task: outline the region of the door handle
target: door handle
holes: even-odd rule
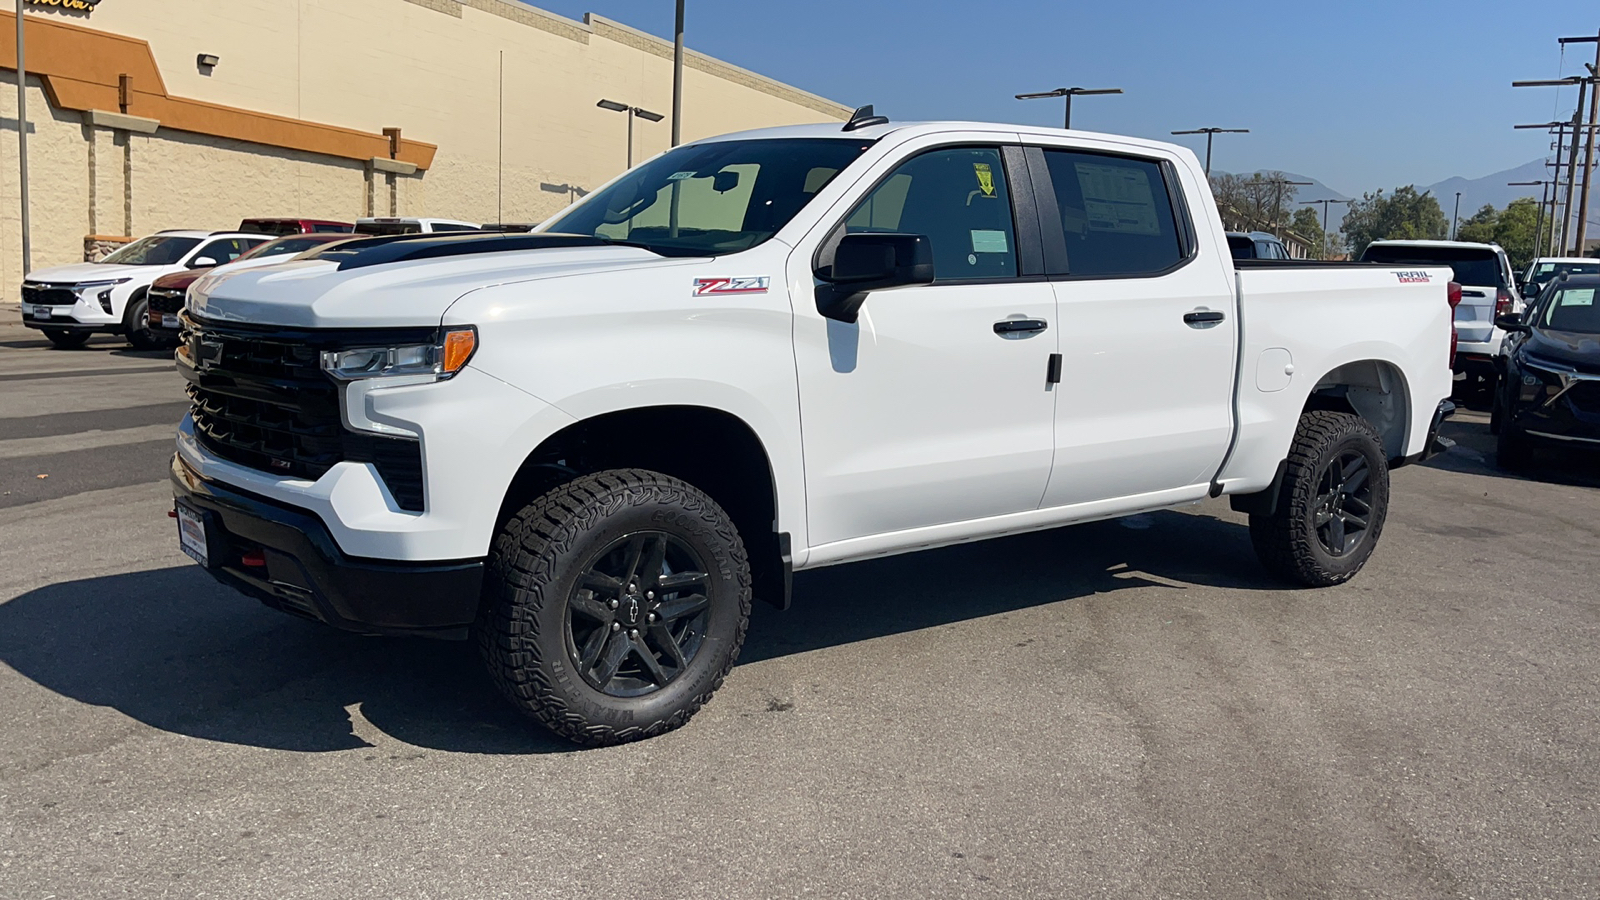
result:
[[[1225,313],[1221,311],[1205,310],[1199,310],[1183,314],[1183,322],[1193,327],[1200,327],[1212,325],[1221,322],[1225,319]]]
[[[1036,334],[1044,331],[1048,328],[1048,324],[1045,320],[1034,319],[1007,319],[994,323],[993,329],[996,334],[1001,336]]]

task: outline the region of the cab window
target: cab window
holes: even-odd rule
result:
[[[932,150],[906,161],[857,205],[846,219],[846,232],[908,233],[926,236],[933,252],[936,281],[1004,278],[1017,276],[1016,238],[1010,196],[999,149],[962,147]]]
[[[1182,260],[1184,252],[1160,163],[1143,159],[1061,150],[1044,150],[1046,161],[1066,237],[1069,275],[1111,277],[1151,275],[1170,269]],[[1230,243],[1235,259],[1240,257],[1237,247]]]

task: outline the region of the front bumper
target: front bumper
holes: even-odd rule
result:
[[[462,639],[477,612],[483,574],[483,560],[435,561],[412,563],[348,557],[338,547],[327,527],[314,513],[206,480],[179,455],[173,456],[170,474],[176,501],[200,513],[206,521],[209,572],[218,580],[276,609],[355,632],[373,634],[403,634]],[[247,555],[259,564],[245,564]]]

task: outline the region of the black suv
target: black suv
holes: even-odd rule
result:
[[[1501,359],[1503,372],[1493,405],[1490,428],[1498,435],[1498,464],[1505,469],[1528,467],[1536,445],[1600,448],[1600,275],[1561,277],[1549,283],[1523,313],[1498,316],[1494,323],[1508,333]]]

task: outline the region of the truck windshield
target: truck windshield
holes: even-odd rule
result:
[[[638,168],[591,197],[544,229],[548,232],[590,235],[601,239],[640,246],[663,255],[689,256],[725,254],[744,250],[764,242],[796,215],[836,174],[859,156],[871,142],[846,138],[774,139],[706,143],[680,147]]]
[[[1507,286],[1498,255],[1491,249],[1468,247],[1398,245],[1370,245],[1361,256],[1362,261],[1404,265],[1449,265],[1455,274],[1453,280],[1464,286],[1501,288]]]
[[[200,242],[198,238],[188,237],[161,236],[157,235],[140,239],[123,247],[99,261],[103,264],[142,265],[173,265],[179,263],[185,255]]]

